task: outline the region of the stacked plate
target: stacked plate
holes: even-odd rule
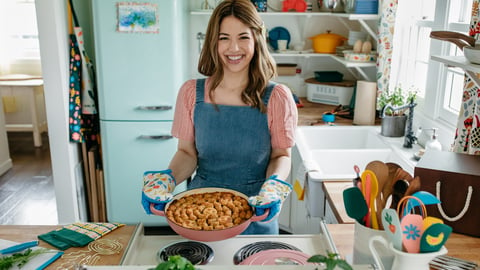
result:
[[[367,35],[365,32],[357,31],[349,31],[348,41],[348,45],[353,46],[357,40],[360,40],[365,41],[367,36]]]

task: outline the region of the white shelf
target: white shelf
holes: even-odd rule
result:
[[[471,79],[475,82],[477,86],[480,86],[480,78],[478,78],[476,74],[480,72],[480,65],[471,63],[463,56],[438,56],[432,55],[430,59],[446,64],[450,66],[457,67],[464,69]]]
[[[433,60],[446,64],[450,66],[459,67],[467,71],[471,71],[476,73],[480,73],[480,65],[470,63],[464,56],[444,56],[432,55],[431,58]]]
[[[371,61],[369,62],[363,62],[347,61],[342,57],[334,55],[331,55],[331,57],[342,64],[346,67],[351,68],[355,68],[376,67],[376,62]]]
[[[275,16],[295,16],[308,17],[325,16],[345,18],[349,20],[375,20],[379,18],[379,14],[354,14],[342,13],[320,12],[263,12],[259,13],[262,17]],[[212,14],[212,10],[194,10],[189,13],[192,15],[201,15],[203,16]]]
[[[320,53],[316,53],[309,51],[311,52],[294,52],[288,53],[290,52],[284,53],[271,53],[272,56],[276,57],[280,57],[284,56],[289,57],[301,57],[305,58],[316,57],[329,57],[333,56],[330,54]]]
[[[258,13],[263,17],[275,17],[279,16],[286,17],[295,17],[308,19],[314,17],[332,17],[337,19],[342,22],[346,20],[354,21],[358,21],[373,38],[376,39],[376,34],[366,22],[366,21],[379,20],[379,14],[355,14],[343,13],[321,12],[262,12]],[[277,57],[296,57],[308,59],[312,57],[316,58],[323,57],[330,57],[346,67],[350,69],[355,69],[362,78],[366,80],[373,80],[376,78],[368,78],[367,74],[361,69],[363,68],[376,67],[376,62],[357,62],[347,61],[342,57],[331,54],[327,54],[307,52],[288,52],[286,53],[272,53],[272,56]],[[212,14],[212,10],[194,10],[189,13],[196,16],[209,16]],[[356,77],[359,76],[353,73],[351,73]]]

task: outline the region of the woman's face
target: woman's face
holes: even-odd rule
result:
[[[233,73],[242,72],[247,72],[250,62],[253,57],[255,48],[255,42],[253,34],[250,28],[244,24],[238,19],[232,16],[224,18],[220,26],[220,30],[218,44],[218,52],[223,64],[224,71]]]

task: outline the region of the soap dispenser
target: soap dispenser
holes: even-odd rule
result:
[[[432,128],[433,132],[432,136],[430,140],[426,142],[425,147],[425,151],[433,151],[431,150],[441,151],[442,149],[442,147],[440,143],[437,138],[437,133],[436,135],[437,128]]]

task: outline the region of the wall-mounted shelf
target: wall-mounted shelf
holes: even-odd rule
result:
[[[342,13],[320,12],[265,12],[259,13],[262,17],[265,16],[298,16],[305,17],[324,16],[328,16],[345,18],[349,20],[375,20],[379,18],[379,15],[375,14],[352,14]],[[190,12],[191,15],[211,15],[213,11],[209,10],[195,10]]]
[[[376,41],[376,34],[374,30],[365,22],[367,21],[378,20],[379,16],[378,14],[355,14],[343,13],[321,12],[264,12],[259,14],[263,17],[269,17],[280,16],[287,17],[300,17],[308,19],[314,17],[335,17],[341,20],[358,21],[361,25],[370,35]],[[199,15],[203,16],[212,14],[212,10],[194,10],[196,11],[191,11],[191,15]]]
[[[321,12],[262,12],[264,13],[259,13],[263,19],[270,17],[292,18],[300,25],[299,29],[306,29],[305,25],[309,19],[322,17],[325,18],[337,18],[346,28],[350,30],[350,27],[346,21],[357,21],[368,33],[375,41],[377,40],[376,33],[366,21],[374,21],[379,19],[379,14],[355,14],[343,13]],[[342,57],[330,54],[314,53],[306,51],[306,52],[271,53],[273,57],[285,57],[305,59],[314,58],[329,57],[346,67],[355,78],[364,80],[375,81],[375,78],[370,78],[363,69],[364,68],[376,67],[376,62],[355,62],[347,61]],[[212,10],[194,10],[189,13],[193,16],[209,16],[212,14]],[[352,69],[356,69],[356,73],[351,71],[354,71]]]
[[[445,64],[449,66],[458,67],[464,69],[466,73],[470,74],[469,75],[475,83],[479,86],[480,86],[480,79],[474,74],[476,73],[480,73],[480,65],[470,63],[464,56],[443,56],[433,55],[432,54],[431,59]]]

